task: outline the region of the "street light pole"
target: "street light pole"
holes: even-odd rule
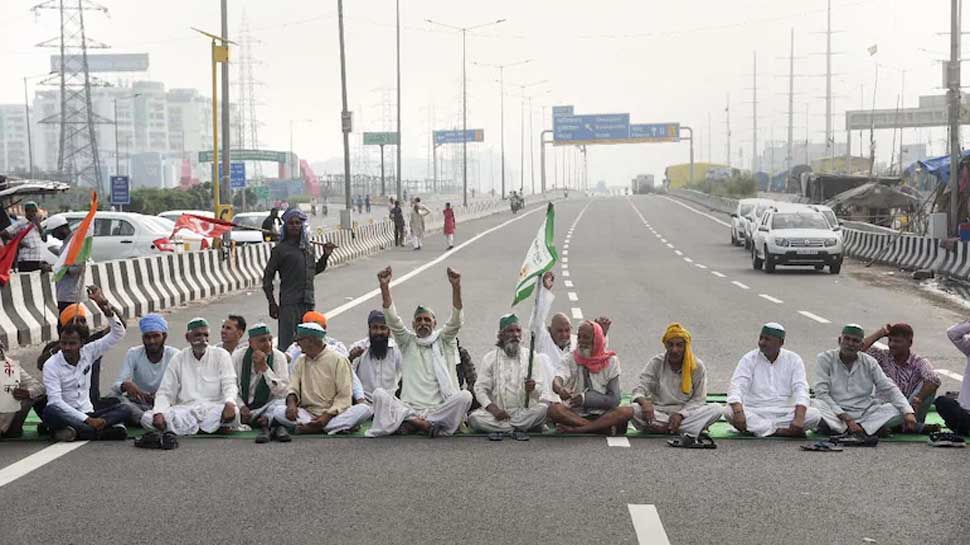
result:
[[[342,98],[342,120],[344,163],[344,176],[345,208],[341,212],[341,224],[344,229],[352,229],[352,222],[351,183],[349,135],[352,129],[350,112],[348,110],[345,46],[343,16],[343,0],[337,0],[338,8],[338,18]]]
[[[502,64],[489,64],[473,62],[476,65],[486,67],[499,68],[500,98],[500,133],[501,191],[501,198],[504,199],[506,190],[506,181],[505,177],[506,171],[505,165],[504,126],[504,69],[532,62],[532,59],[528,59],[517,62]]]
[[[228,46],[226,46],[226,61],[221,63],[221,91],[223,108],[221,112],[222,136],[222,178],[220,186],[221,195],[219,199],[232,205],[232,190],[229,182],[230,174],[230,142],[231,138],[230,127],[230,102],[229,79],[229,65]],[[227,8],[228,0],[221,0],[221,36],[224,41],[228,39],[228,21]]]
[[[468,189],[467,185],[467,76],[466,35],[468,31],[477,29],[501,23],[506,19],[501,19],[491,22],[471,27],[459,27],[437,22],[426,18],[426,22],[459,31],[461,35],[462,63],[462,160],[463,182],[463,205],[467,206]]]
[[[29,177],[33,180],[34,174],[33,165],[32,137],[31,133],[30,118],[29,101],[27,83],[27,77],[23,77],[24,89],[24,95],[25,99],[24,104],[25,112],[26,128],[28,155],[28,167]]]
[[[396,148],[397,168],[397,180],[396,197],[399,202],[402,198],[402,153],[401,148],[403,139],[401,132],[401,71],[400,20],[400,0],[396,0],[396,65],[397,99],[397,144]],[[383,146],[381,146],[382,166],[382,196],[385,192],[383,177]]]

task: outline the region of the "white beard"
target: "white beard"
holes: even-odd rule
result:
[[[521,349],[521,343],[506,343],[502,348],[505,353],[509,358],[513,358],[517,359],[519,357]]]

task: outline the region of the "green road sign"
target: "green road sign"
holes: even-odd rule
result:
[[[230,153],[230,161],[262,161],[282,163],[286,163],[286,152],[281,152],[266,150],[249,150],[233,149]],[[212,162],[212,150],[199,152],[199,162]]]
[[[268,200],[270,196],[270,188],[264,184],[260,186],[256,186],[251,188],[254,193],[259,200]]]
[[[363,132],[363,145],[398,145],[399,140],[397,132]]]

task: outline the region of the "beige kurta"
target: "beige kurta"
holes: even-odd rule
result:
[[[304,353],[297,360],[290,378],[290,386],[288,394],[296,395],[300,407],[317,417],[323,414],[337,415],[348,409],[352,404],[352,383],[350,363],[346,358],[329,349],[325,349],[313,359]]]

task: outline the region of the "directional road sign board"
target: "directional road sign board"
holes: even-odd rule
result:
[[[657,123],[653,124],[630,124],[630,139],[639,142],[672,142],[679,141],[679,123]]]
[[[245,163],[241,162],[230,163],[230,188],[233,190],[244,189],[246,186],[246,174]],[[219,165],[220,179],[222,176],[222,164]]]
[[[130,187],[129,176],[125,175],[126,176],[110,176],[110,183],[111,187],[110,200],[112,205],[130,205]]]
[[[461,130],[442,130],[434,131],[434,141],[435,145],[449,144],[467,142],[484,142],[484,129],[470,129],[465,132],[465,138],[463,139]]]
[[[554,119],[554,143],[558,145],[566,144],[571,145],[581,144],[618,143],[630,138],[630,132],[629,113],[621,114],[603,114],[562,116]]]
[[[574,116],[574,107],[570,105],[565,106],[552,106],[552,114],[554,119],[561,117],[570,116]]]
[[[281,152],[266,150],[251,150],[231,149],[229,158],[233,161],[263,161],[270,162],[285,163],[287,159],[287,152]],[[208,151],[200,151],[198,155],[199,162],[212,162],[212,150]]]
[[[398,132],[363,132],[363,145],[398,145]]]

